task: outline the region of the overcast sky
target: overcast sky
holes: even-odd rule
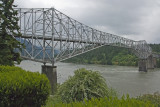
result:
[[[53,7],[67,15],[87,25],[102,31],[125,37],[130,39],[137,40],[145,40],[149,43],[160,43],[160,0],[15,0],[15,4],[19,6],[17,7],[28,8],[49,8]]]

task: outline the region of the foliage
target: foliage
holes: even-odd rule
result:
[[[91,98],[91,100],[86,100],[79,102],[75,101],[75,102],[66,103],[62,103],[61,101],[61,103],[51,104],[51,103],[46,105],[46,107],[157,107],[155,106],[148,101],[146,102],[141,101],[134,98],[129,98],[129,96],[125,97],[123,95],[123,97],[119,99],[116,97],[112,97],[96,98]]]
[[[0,66],[0,72],[6,72],[13,71],[11,72],[16,71],[25,71],[23,69],[19,67],[14,67],[16,66],[12,67],[14,66]]]
[[[77,69],[74,73],[76,74],[72,77],[71,77],[58,88],[58,90],[57,95],[60,96],[62,101],[64,102],[79,101],[83,101],[84,98],[88,100],[95,97],[96,98],[103,97],[116,96],[115,90],[108,88],[104,79],[98,72],[94,72],[89,70],[89,71],[83,68],[78,70]]]
[[[47,100],[46,105],[42,106],[45,107],[53,107],[53,105],[57,104],[62,103],[61,98],[60,100],[60,96],[56,95],[50,95]]]
[[[119,53],[117,56],[113,57],[112,62],[113,65],[117,65],[126,66],[135,66],[136,65],[137,66],[138,65],[137,60],[138,62],[138,58],[136,56],[128,54]]]
[[[160,94],[157,92],[153,93],[155,94],[146,94],[142,96],[140,96],[136,99],[138,99],[145,102],[149,101],[153,104],[154,104],[159,107],[160,107]]]
[[[156,64],[157,68],[160,68],[160,59],[156,59],[157,66]]]
[[[72,58],[65,61],[66,62],[80,63],[97,64],[102,64],[115,65],[132,66],[137,66],[138,64],[138,59],[132,52],[127,49],[119,47],[109,46],[104,46],[100,48],[99,48],[83,54]]]
[[[151,47],[153,52],[160,53],[160,44],[150,44],[150,48]]]
[[[0,66],[0,106],[3,107],[3,106],[8,107],[20,107],[25,106],[30,107],[34,106],[38,107],[45,104],[46,103],[46,99],[48,98],[50,90],[50,86],[49,81],[46,76],[42,74],[42,75],[37,72],[31,72],[20,69],[22,68],[5,66]],[[10,72],[9,70],[10,68]]]
[[[21,49],[22,45],[21,43],[17,41],[14,37],[14,35],[19,36],[21,36],[21,34],[19,30],[20,29],[18,25],[17,11],[16,11],[12,8],[16,6],[14,5],[13,4],[14,0],[1,0],[0,3],[0,50],[1,48],[0,53],[0,65],[14,65],[14,61],[18,62],[19,64],[21,60],[20,57],[19,53],[15,52],[14,50],[15,48],[20,49]]]

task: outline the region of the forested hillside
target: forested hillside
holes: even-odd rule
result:
[[[160,53],[160,44],[150,44],[151,47],[153,52]]]
[[[133,54],[132,54],[130,50],[123,48],[116,47],[112,46],[104,46],[100,48],[99,48],[83,54],[72,58],[65,61],[65,62],[82,63],[95,64],[99,64],[116,65],[133,66],[137,66],[138,58]]]
[[[69,59],[64,62],[80,63],[95,64],[113,65],[130,66],[137,66],[138,64],[138,59],[131,51],[131,50],[124,48],[117,47],[111,46],[104,46],[100,48],[99,48],[83,54]],[[150,44],[151,47],[154,53],[155,52],[160,53],[160,44]],[[160,65],[159,60],[157,60],[157,64]]]

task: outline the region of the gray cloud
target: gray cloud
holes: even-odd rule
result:
[[[21,7],[30,7],[28,8],[35,7],[47,7],[49,8],[53,6],[57,9],[77,20],[85,24],[93,27],[100,30],[122,36],[132,39],[137,40],[146,40],[147,42],[154,43],[160,43],[160,32],[159,27],[160,29],[160,1],[158,0],[66,0],[15,0],[15,4],[16,3]]]

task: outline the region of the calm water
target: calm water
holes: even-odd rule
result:
[[[121,95],[129,93],[131,97],[135,97],[144,94],[149,93],[153,93],[157,91],[159,91],[160,93],[160,69],[156,69],[152,71],[146,72],[148,73],[140,72],[139,72],[137,67],[116,66],[102,65],[94,65],[84,64],[86,65],[81,64],[63,63],[57,63],[56,66],[57,66],[58,82],[59,83],[63,83],[66,79],[67,81],[68,77],[74,75],[74,70],[81,68],[84,68],[95,71],[99,71],[106,80],[107,84],[114,89],[119,92],[119,95]],[[33,72],[41,72],[41,63],[34,62],[25,60],[26,61],[21,62],[21,64],[17,66],[19,66],[26,70],[29,70]]]

